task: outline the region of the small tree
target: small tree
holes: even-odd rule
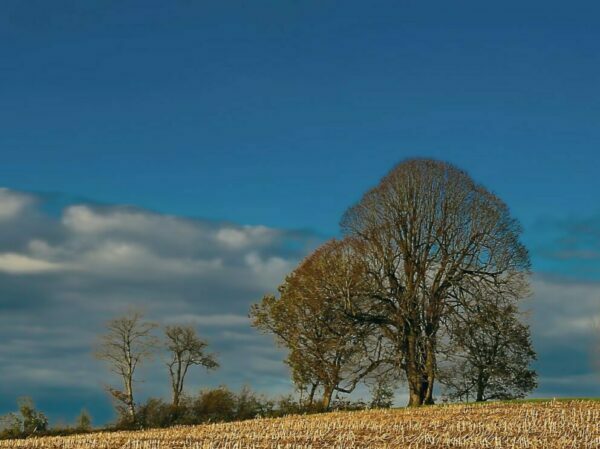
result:
[[[537,358],[532,346],[529,328],[519,320],[519,311],[510,299],[495,294],[472,302],[472,309],[454,318],[453,329],[449,347],[448,363],[440,369],[440,379],[450,400],[468,400],[472,398],[479,402],[494,399],[512,399],[524,397],[537,386],[537,374],[530,367],[530,363]]]
[[[83,432],[89,432],[92,428],[92,419],[90,413],[86,409],[82,409],[79,415],[76,419],[75,426],[76,430]]]
[[[175,326],[168,326],[165,330],[166,342],[166,346],[170,353],[170,358],[167,364],[171,380],[172,394],[172,404],[175,408],[179,406],[180,398],[183,391],[185,378],[190,367],[195,366],[202,366],[208,369],[216,369],[219,365],[214,354],[207,354],[205,351],[209,343],[199,338],[194,327],[177,325]]]
[[[399,382],[394,371],[388,369],[372,378],[369,383],[369,388],[371,395],[371,401],[369,405],[372,408],[388,408],[392,407],[394,400],[394,391],[395,387]]]
[[[31,398],[27,397],[18,398],[17,404],[18,402],[19,411],[22,417],[23,434],[30,435],[46,431],[48,427],[48,420],[44,413],[37,410]]]
[[[114,319],[108,322],[106,334],[102,335],[96,352],[97,357],[109,363],[111,371],[121,378],[123,386],[122,390],[108,387],[109,392],[118,403],[122,404],[119,409],[127,418],[130,424],[134,424],[136,420],[136,412],[134,396],[134,374],[140,364],[151,357],[156,345],[156,339],[151,332],[158,326],[154,323],[145,321],[140,311],[132,310],[125,315]]]

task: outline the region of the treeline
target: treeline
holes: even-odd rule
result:
[[[191,396],[183,395],[177,407],[170,403],[158,398],[151,398],[138,407],[135,427],[150,428],[162,428],[177,425],[190,425],[206,423],[237,421],[257,418],[272,417],[282,417],[290,414],[315,413],[323,411],[319,405],[310,405],[306,401],[292,395],[284,396],[274,399],[265,395],[254,393],[248,386],[244,387],[236,393],[224,386],[213,389],[208,389],[200,391],[197,396]],[[382,405],[375,402],[352,401],[336,399],[332,404],[332,408],[339,410],[355,410]],[[116,427],[121,428],[128,428],[131,424],[125,415],[123,422],[117,422]]]
[[[94,429],[91,415],[83,409],[73,425],[58,424],[51,426],[45,413],[37,409],[30,398],[24,397],[17,401],[18,411],[0,417],[0,439],[18,439],[33,436],[52,436],[94,432],[108,430],[124,430],[158,428],[165,428],[177,425],[192,425],[221,422],[238,421],[257,418],[280,417],[292,414],[316,413],[324,411],[318,404],[310,405],[307,401],[292,395],[282,396],[275,398],[253,392],[247,385],[238,392],[234,392],[224,385],[213,389],[203,389],[196,395],[182,394],[177,406],[160,398],[150,398],[136,405],[136,421],[132,421],[127,413],[120,413],[115,422]],[[388,396],[374,396],[370,402],[345,400],[338,398],[332,402],[331,408],[337,410],[358,410],[368,408],[387,408],[393,404]]]

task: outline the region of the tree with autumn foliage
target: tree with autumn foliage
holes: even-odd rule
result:
[[[384,363],[384,347],[372,323],[358,323],[347,314],[347,305],[371,289],[369,277],[365,275],[366,265],[354,257],[346,244],[332,239],[304,260],[286,279],[280,287],[278,296],[268,295],[259,303],[252,306],[250,313],[253,325],[262,331],[274,334],[279,343],[289,350],[286,362],[292,370],[292,376],[298,387],[309,390],[309,403],[313,402],[317,389],[322,395],[320,406],[324,409],[328,409],[334,392],[351,393],[362,379],[374,372]]]

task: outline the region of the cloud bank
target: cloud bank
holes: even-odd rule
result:
[[[111,407],[102,386],[116,381],[92,355],[93,345],[105,322],[133,306],[145,309],[148,318],[164,324],[186,323],[195,325],[218,354],[222,369],[209,374],[197,369],[190,373],[188,387],[191,392],[204,386],[226,384],[235,389],[247,383],[260,392],[275,394],[292,391],[287,370],[282,361],[284,356],[269,337],[259,335],[249,326],[248,307],[265,293],[272,292],[299,260],[322,240],[311,233],[172,216],[126,206],[99,205],[86,202],[64,202],[49,208],[45,197],[0,188],[0,380],[0,414],[13,409],[16,397],[30,394],[49,415],[70,420],[85,406],[100,424],[111,418]],[[594,340],[593,321],[600,318],[600,281],[557,277],[555,272],[533,276],[534,297],[526,302],[536,349],[539,355],[540,387],[536,396],[600,395],[600,377],[593,372],[590,354]],[[139,397],[168,396],[168,377],[160,356],[140,372]],[[570,249],[568,236],[561,235],[563,253]],[[575,245],[578,257],[586,246],[578,239]]]
[[[103,365],[92,357],[93,345],[105,322],[133,306],[145,310],[147,317],[163,324],[182,323],[194,324],[218,354],[223,368],[212,374],[195,371],[189,377],[189,389],[225,384],[236,388],[247,382],[260,390],[276,393],[288,391],[289,383],[281,352],[272,345],[270,338],[259,335],[250,327],[247,315],[250,304],[275,288],[304,255],[319,243],[319,239],[311,233],[280,230],[261,226],[248,226],[171,216],[130,207],[68,204],[54,214],[43,213],[43,198],[2,188],[0,192],[0,357],[0,413],[12,409],[17,395],[31,395],[48,411],[62,414],[61,398],[89,398],[88,402],[73,406],[72,415],[85,405],[101,421],[109,418],[110,405],[102,390],[104,384],[114,382]],[[168,395],[167,372],[159,358],[140,375],[146,381],[138,386],[142,396]]]

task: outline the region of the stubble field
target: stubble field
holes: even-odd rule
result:
[[[600,449],[600,401],[550,401],[526,403],[492,403],[481,405],[453,405],[414,409],[376,410],[353,412],[339,412],[317,415],[292,416],[276,419],[257,419],[249,421],[131,432],[104,432],[78,436],[33,438],[0,442],[0,449],[32,448],[47,449],[299,449],[337,448],[342,449],[383,449],[498,448],[506,449],[517,448],[546,449],[570,448],[575,449]]]

